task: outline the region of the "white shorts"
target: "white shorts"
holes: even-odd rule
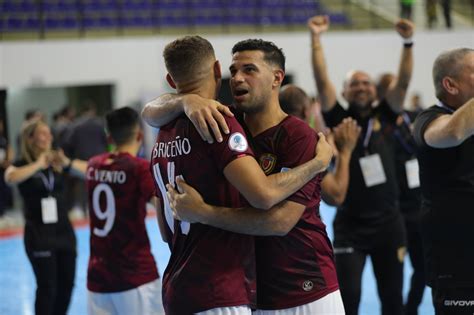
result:
[[[313,302],[299,306],[291,308],[278,310],[257,310],[253,312],[253,315],[315,315],[313,314],[322,315],[344,315],[345,313],[343,304],[339,289]]]
[[[216,308],[197,313],[195,314],[198,315],[252,315],[252,313],[251,309],[247,306],[237,306],[233,307],[226,307]]]
[[[151,282],[142,285],[134,289],[121,292],[111,293],[100,293],[88,291],[88,315],[121,315],[140,314],[161,315],[165,314],[162,303],[161,292],[161,283],[160,278]]]

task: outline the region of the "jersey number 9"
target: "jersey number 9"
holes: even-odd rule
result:
[[[115,200],[113,192],[110,186],[104,183],[101,183],[94,188],[92,199],[94,215],[100,220],[105,220],[105,223],[102,229],[94,227],[93,231],[94,235],[101,237],[105,237],[109,233],[113,226],[115,218],[116,212],[115,204]],[[106,206],[105,211],[102,210],[100,204],[100,198],[102,193],[105,193],[106,202]]]

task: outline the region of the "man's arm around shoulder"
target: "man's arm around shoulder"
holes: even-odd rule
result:
[[[144,121],[151,126],[157,128],[161,127],[167,124],[184,112],[196,128],[202,139],[211,143],[214,141],[214,137],[218,142],[222,142],[222,137],[221,130],[227,134],[229,130],[223,115],[230,117],[234,116],[228,107],[214,100],[203,98],[196,94],[164,94],[145,105],[141,114]]]

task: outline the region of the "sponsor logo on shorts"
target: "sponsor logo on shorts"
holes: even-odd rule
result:
[[[269,175],[273,170],[275,166],[276,162],[277,159],[275,155],[269,153],[265,153],[261,155],[259,159],[259,163],[262,169],[266,175]]]
[[[308,280],[307,280],[303,283],[302,287],[304,291],[308,291],[307,292],[312,290],[314,286],[312,281]]]
[[[248,146],[248,144],[246,138],[241,133],[237,132],[232,134],[229,138],[228,143],[229,147],[232,151],[243,152],[247,150]]]
[[[444,302],[444,306],[467,307],[473,307],[474,305],[474,300],[445,300]]]

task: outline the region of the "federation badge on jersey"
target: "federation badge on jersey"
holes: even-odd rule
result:
[[[262,169],[266,175],[270,175],[273,170],[275,166],[277,160],[275,155],[269,153],[265,153],[261,155],[259,159],[259,163]]]
[[[248,143],[246,138],[245,137],[245,136],[238,132],[232,134],[229,138],[228,143],[229,148],[233,151],[242,152],[246,151],[248,147]]]

